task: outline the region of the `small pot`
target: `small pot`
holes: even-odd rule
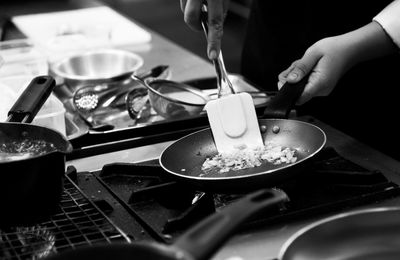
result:
[[[33,119],[52,91],[55,86],[55,80],[48,76],[40,76],[33,79],[11,109],[6,123],[0,123],[0,138],[1,142],[0,149],[0,203],[1,207],[0,222],[1,227],[20,225],[27,225],[36,223],[53,213],[58,204],[63,186],[63,176],[65,172],[65,166],[66,154],[72,151],[72,146],[65,136],[57,131],[44,127],[29,124]]]

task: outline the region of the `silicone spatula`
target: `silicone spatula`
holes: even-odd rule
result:
[[[205,107],[216,147],[219,153],[227,153],[240,147],[255,147],[264,145],[260,131],[254,104],[251,95],[247,93],[236,94],[226,72],[221,51],[218,58],[213,61],[217,76],[218,98],[207,103]],[[204,4],[201,19],[203,28],[207,37],[208,33],[207,18],[207,9]]]

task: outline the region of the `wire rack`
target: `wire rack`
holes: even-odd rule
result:
[[[11,228],[6,231],[0,231],[0,259],[39,259],[54,253],[60,252],[86,245],[91,245],[100,243],[125,242],[130,242],[129,237],[121,230],[90,200],[84,194],[67,175],[64,184],[64,189],[57,213],[48,220],[35,226],[27,227],[19,227]]]

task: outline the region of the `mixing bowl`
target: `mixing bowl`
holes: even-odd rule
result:
[[[100,49],[98,50],[86,51],[68,56],[54,63],[50,67],[50,72],[56,79],[58,84],[66,83],[64,84],[74,93],[78,87],[88,84],[95,84],[108,83],[126,79],[130,77],[135,71],[143,65],[143,59],[136,54],[125,50],[113,49]]]

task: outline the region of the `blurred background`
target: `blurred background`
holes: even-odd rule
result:
[[[187,27],[183,20],[183,15],[180,9],[180,0],[105,0],[104,2],[130,17],[150,28],[178,44],[204,58],[207,58],[206,51],[206,45],[205,38],[202,32],[196,32]],[[240,59],[242,44],[244,37],[251,0],[231,0],[230,8],[225,25],[223,43],[223,52],[226,65],[228,71],[238,73],[240,68]]]
[[[202,32],[196,32],[187,27],[183,20],[183,15],[180,9],[180,0],[103,0],[101,1],[90,1],[105,3],[128,17],[133,19],[179,45],[204,58],[207,58],[205,37]],[[239,73],[242,44],[244,37],[251,0],[231,0],[230,7],[225,25],[222,45],[226,66],[228,71],[234,73]],[[0,6],[0,18],[6,16],[12,16],[14,11],[18,9],[19,14],[24,13],[24,9],[29,13],[33,13],[37,10],[41,10],[40,5],[45,5],[50,9],[58,10],[62,5],[62,1],[69,5],[72,2],[88,2],[88,0],[2,0]]]

